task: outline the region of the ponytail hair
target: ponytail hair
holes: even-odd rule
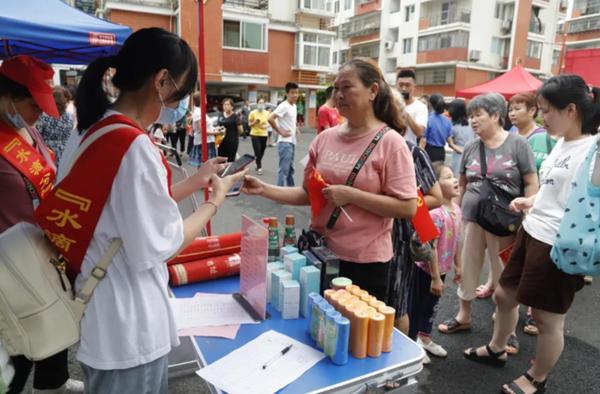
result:
[[[159,70],[166,69],[174,80],[179,80],[185,73],[185,79],[177,91],[170,97],[165,97],[165,102],[172,102],[180,100],[191,93],[197,85],[198,68],[195,56],[191,48],[186,42],[176,35],[160,28],[146,28],[137,31],[127,38],[117,55],[97,59],[88,66],[81,79],[75,98],[75,104],[77,109],[78,129],[82,132],[99,120],[109,107],[110,103],[103,89],[104,77],[109,68],[114,68],[116,72],[112,80],[113,85],[119,89],[120,94],[140,90]]]
[[[398,102],[395,98],[389,85],[384,78],[380,68],[372,59],[361,57],[357,57],[350,60],[341,66],[340,70],[347,68],[354,68],[359,78],[364,86],[369,88],[376,83],[379,87],[379,91],[373,102],[373,110],[376,118],[385,123],[391,128],[401,133],[405,132],[406,126],[401,115],[402,111]]]
[[[582,134],[596,134],[600,125],[600,89],[593,87],[588,87],[585,82],[580,76],[571,74],[563,74],[549,78],[538,90],[537,95],[542,97],[554,107],[558,109],[563,109],[572,103],[576,106],[582,125]]]

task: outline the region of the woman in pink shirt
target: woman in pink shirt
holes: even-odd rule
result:
[[[303,187],[279,187],[265,183],[254,177],[247,176],[243,191],[249,194],[259,195],[283,204],[298,205],[310,205],[307,182],[315,169],[329,186],[322,190],[327,203],[319,213],[311,218],[311,229],[323,234],[327,245],[340,259],[340,275],[348,277],[380,300],[387,301],[391,291],[389,287],[390,261],[393,256],[391,234],[393,218],[411,218],[416,212],[416,188],[415,173],[411,155],[405,141],[397,131],[405,128],[397,105],[379,67],[370,59],[354,58],[341,67],[335,81],[333,95],[337,108],[348,121],[316,136],[309,149],[309,159],[305,168]],[[352,187],[344,185],[357,161],[379,131],[389,127],[375,147],[356,177]],[[333,228],[327,230],[326,225],[336,207],[343,207],[347,215],[340,215]]]

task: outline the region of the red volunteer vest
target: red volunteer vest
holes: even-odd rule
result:
[[[0,155],[5,159],[21,174],[29,180],[35,189],[39,198],[44,199],[51,190],[56,176],[55,168],[52,163],[48,163],[42,154],[6,124],[0,120]]]
[[[55,187],[35,212],[38,225],[43,229],[48,238],[66,259],[68,263],[67,272],[72,280],[79,272],[101,214],[111,191],[113,182],[116,176],[122,160],[134,140],[145,132],[127,117],[120,115],[112,115],[98,122],[88,130],[82,142],[96,131],[111,124],[123,124],[123,127],[112,131],[104,135],[91,144],[79,158],[68,175]],[[171,172],[166,159],[162,158],[168,173],[168,185],[170,185]]]

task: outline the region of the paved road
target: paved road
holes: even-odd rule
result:
[[[449,356],[446,360],[435,359],[419,376],[419,384],[411,393],[496,393],[502,384],[514,378],[527,369],[529,361],[534,355],[535,339],[522,333],[522,318],[519,324],[518,336],[521,342],[521,353],[510,358],[509,363],[501,370],[475,364],[464,359],[461,353],[464,348],[474,345],[485,344],[491,336],[492,324],[490,319],[494,306],[491,300],[475,301],[474,308],[473,327],[471,332],[444,336],[434,332],[434,339],[448,350]],[[600,393],[600,334],[599,329],[600,277],[597,282],[579,292],[566,324],[566,342],[565,350],[548,385],[548,393]],[[240,196],[227,199],[213,222],[213,232],[220,233],[239,231],[242,213],[258,219],[267,216],[277,216],[282,220],[287,213],[296,214],[297,228],[306,227],[309,217],[309,209],[305,207],[283,207],[257,197]],[[170,393],[207,393],[206,385],[198,376],[173,379],[170,383]],[[453,315],[457,308],[456,288],[453,284],[446,290],[441,302],[436,323]],[[276,182],[277,160],[276,148],[268,148],[264,160],[264,181]],[[296,179],[299,184],[302,178],[301,165],[297,163],[306,153],[314,133],[306,133],[301,136],[296,153]],[[240,153],[252,153],[250,139],[240,141]],[[82,376],[78,365],[73,362],[71,369],[73,377]],[[453,283],[448,277],[447,283]]]

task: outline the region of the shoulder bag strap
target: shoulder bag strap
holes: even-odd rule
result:
[[[376,146],[383,137],[386,132],[391,129],[387,126],[383,126],[376,134],[365,150],[359,158],[346,181],[345,186],[352,186],[359,172],[373,151]],[[327,223],[326,228],[328,229],[332,229],[338,219],[341,212],[341,207],[336,207],[332,213]]]
[[[85,304],[88,303],[95,289],[100,282],[106,275],[107,270],[114,257],[122,245],[122,241],[119,237],[112,240],[108,248],[92,270],[90,275],[77,295],[75,301]],[[82,142],[76,151],[71,161],[67,164],[67,168],[65,172],[65,176],[69,173],[78,159],[88,147],[101,137],[115,130],[125,127],[131,127],[123,124],[110,124],[96,131]]]
[[[485,151],[485,147],[483,141],[480,140],[479,146],[480,158],[480,165],[482,178],[486,178],[487,176],[487,165]]]

